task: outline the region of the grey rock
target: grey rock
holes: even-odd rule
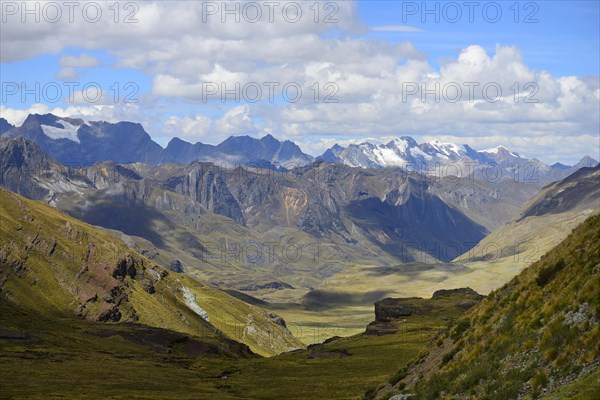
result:
[[[182,273],[184,272],[184,268],[182,263],[178,260],[173,260],[167,265],[167,269],[168,269],[171,271],[178,273]]]
[[[150,294],[154,294],[155,292],[156,291],[152,281],[149,279],[144,279],[141,281],[141,285],[144,290],[148,293]]]

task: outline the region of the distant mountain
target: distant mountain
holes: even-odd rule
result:
[[[490,181],[513,180],[526,183],[532,183],[542,186],[548,183],[564,178],[583,166],[596,166],[598,162],[586,156],[576,165],[572,167],[557,163],[550,166],[536,159],[529,159],[509,150],[503,146],[485,150],[477,151],[466,145],[460,145],[452,143],[444,143],[438,140],[419,144],[411,137],[404,136],[384,144],[374,144],[367,142],[359,144],[352,144],[345,148],[337,145],[325,151],[318,159],[325,162],[336,162],[355,167],[372,168],[400,167],[407,170],[440,177],[452,175],[464,177],[472,176],[480,180]]]
[[[22,136],[40,145],[42,149],[55,159],[69,166],[87,166],[96,162],[111,161],[119,163],[130,163],[139,162],[151,165],[170,163],[188,164],[194,161],[212,162],[220,166],[229,167],[244,165],[276,169],[289,169],[310,164],[314,159],[305,153],[294,143],[288,140],[282,142],[269,135],[259,139],[246,136],[232,136],[217,146],[200,143],[193,144],[174,137],[165,149],[155,143],[140,124],[128,122],[111,123],[100,121],[85,121],[81,119],[64,118],[49,114],[30,114],[20,127],[13,127],[5,119],[0,120],[0,135],[7,138]]]
[[[411,137],[403,136],[386,144],[374,144],[367,142],[359,144],[352,144],[345,148],[337,145],[326,151],[319,159],[328,162],[340,162],[350,166],[368,168],[400,167],[430,173],[435,172],[435,166],[452,161],[458,161],[465,157],[470,157],[474,159],[489,159],[485,154],[481,154],[466,145],[458,145],[451,143],[444,143],[438,140],[419,144]]]
[[[550,167],[554,169],[560,169],[564,170],[570,168],[570,166],[563,164],[559,162],[553,163]]]
[[[165,149],[155,143],[140,124],[128,122],[113,123],[58,117],[52,114],[30,114],[20,127],[14,127],[5,120],[0,120],[1,137],[13,137],[22,136],[37,143],[50,156],[68,166],[87,166],[96,162],[111,161],[118,163],[130,163],[139,162],[150,165],[174,163],[187,165],[195,161],[210,162],[222,167],[248,166],[274,170],[288,170],[309,165],[316,160],[302,151],[298,145],[288,140],[280,141],[269,134],[259,139],[248,136],[231,136],[218,145],[198,143],[192,144],[176,137],[171,140]],[[577,165],[570,167],[557,163],[550,166],[536,159],[529,159],[509,150],[502,146],[492,149],[477,151],[467,145],[446,143],[436,140],[419,144],[410,136],[403,136],[383,145],[370,143],[352,144],[345,148],[336,144],[321,155],[317,160],[332,163],[341,163],[352,167],[371,168],[399,167],[409,172],[415,172],[438,177],[452,176],[469,177],[494,183],[504,180],[510,180],[542,186],[566,177],[582,167],[593,167],[599,163],[586,155]]]
[[[6,132],[11,129],[15,128],[15,126],[9,123],[6,119],[2,118],[0,118],[0,135],[4,134]]]
[[[58,161],[68,165],[90,165],[98,161],[111,160],[121,163],[141,162],[151,164],[158,162],[162,149],[158,144],[153,141],[140,124],[128,122],[119,122],[115,124],[99,121],[84,121],[80,119],[63,118],[50,114],[41,115],[37,114],[30,114],[21,126],[10,130],[4,133],[3,137],[13,137],[22,136],[37,143],[42,149]]]
[[[232,136],[216,146],[200,143],[192,144],[175,137],[171,140],[163,152],[160,163],[171,163],[188,164],[194,161],[201,161],[212,162],[221,166],[234,167],[240,165],[245,165],[259,167],[292,169],[296,167],[308,165],[313,161],[312,157],[302,152],[296,144],[288,140],[282,142],[276,139],[271,135],[267,135],[260,139],[253,138],[249,136]]]
[[[161,154],[161,163],[167,163],[188,164],[196,160],[210,158],[215,153],[215,146],[200,143],[192,144],[176,137],[173,137]]]

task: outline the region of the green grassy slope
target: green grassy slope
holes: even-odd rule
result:
[[[254,351],[262,355],[272,355],[304,346],[287,330],[276,324],[267,311],[250,305],[189,277],[166,270],[129,249],[126,245],[112,236],[66,215],[44,204],[26,199],[2,189],[0,193],[0,214],[2,218],[0,229],[0,296],[19,308],[49,316],[64,317],[77,315],[90,321],[135,322],[197,336],[206,336],[218,340],[220,334],[214,329],[213,325],[230,338],[246,343]],[[195,311],[193,303],[206,312],[212,325],[208,323]]]
[[[552,398],[595,399],[600,391],[598,373],[600,366],[600,216],[592,216],[578,227],[561,243],[508,283],[492,293],[482,302],[468,313],[445,337],[452,342],[436,367],[437,373],[430,374],[417,364],[409,372],[402,384],[409,385],[409,391],[416,391],[419,399],[458,398],[496,399],[537,398],[545,394]],[[427,375],[413,389],[409,377]]]

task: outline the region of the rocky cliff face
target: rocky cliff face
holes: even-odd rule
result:
[[[223,177],[218,171],[214,171],[205,164],[196,162],[185,170],[185,175],[171,176],[162,184],[167,189],[180,194],[191,199],[214,213],[228,217],[240,224],[245,225],[244,216],[237,201],[232,195]]]

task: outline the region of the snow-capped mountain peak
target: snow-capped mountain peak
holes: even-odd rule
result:
[[[407,150],[418,146],[417,142],[411,137],[404,136],[400,138],[395,138],[391,141],[386,144],[385,147],[396,150],[401,153],[406,153]]]
[[[492,148],[479,151],[483,153],[494,154],[501,154],[503,153],[508,154],[514,157],[520,157],[519,153],[509,151],[506,147],[505,147],[501,145],[494,148]]]
[[[453,143],[445,143],[438,140],[433,140],[433,141],[422,143],[418,147],[423,153],[428,155],[431,158],[454,161],[461,159],[467,152],[465,146],[458,145]]]
[[[461,176],[472,173],[470,169],[475,161],[482,168],[491,163],[507,169],[503,175],[509,176],[514,167],[515,163],[521,163],[526,161],[518,153],[510,151],[503,146],[481,151],[477,151],[466,145],[444,142],[438,139],[429,141],[419,144],[411,137],[404,136],[390,141],[386,144],[374,144],[367,142],[356,145],[351,145],[341,151],[339,148],[327,150],[321,158],[330,162],[340,162],[354,167],[373,168],[400,167],[420,171],[426,174],[436,174],[446,170],[440,166],[455,165],[450,171]],[[538,163],[541,168],[545,168],[543,163]]]

